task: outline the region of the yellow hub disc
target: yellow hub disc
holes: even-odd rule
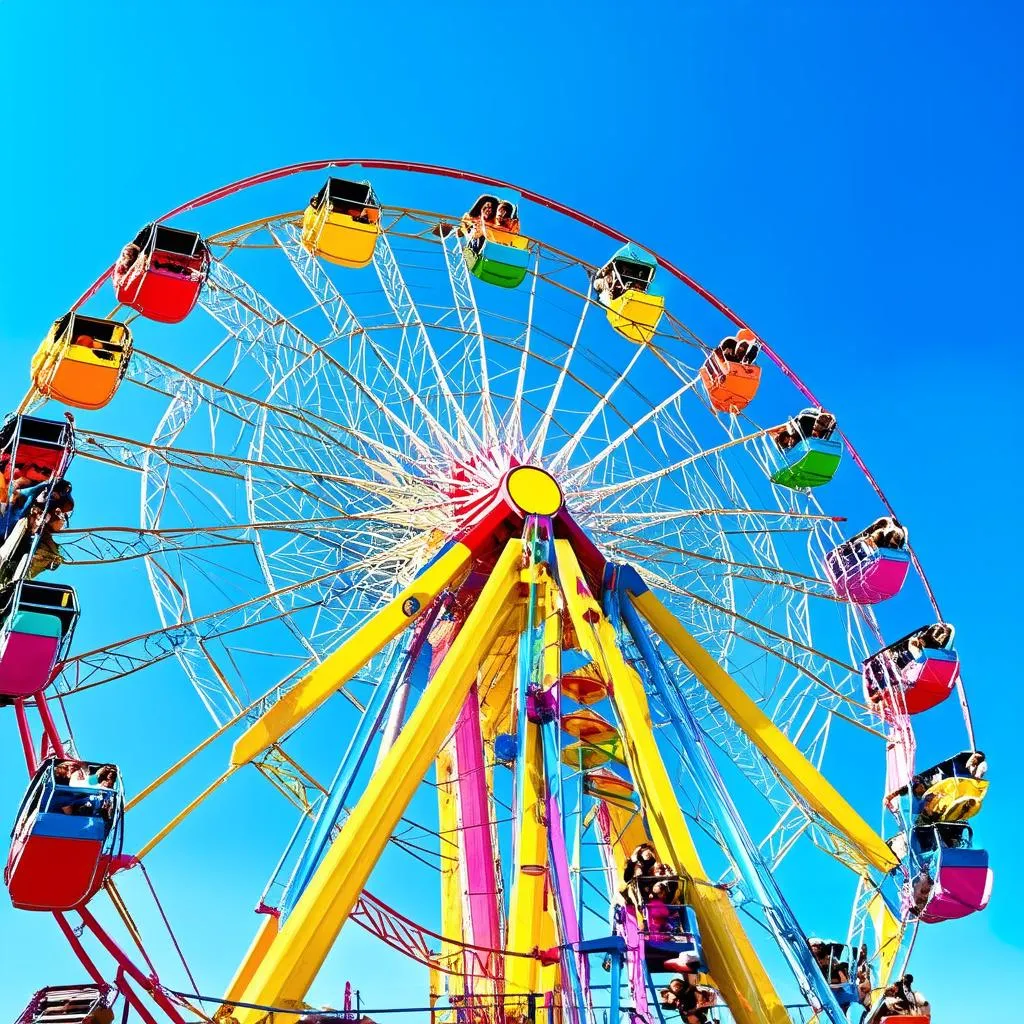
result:
[[[535,467],[524,466],[513,469],[506,478],[506,486],[508,494],[517,507],[525,514],[549,516],[554,515],[562,507],[562,493],[555,479],[544,471]]]

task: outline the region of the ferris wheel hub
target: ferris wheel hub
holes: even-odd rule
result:
[[[506,477],[505,486],[509,497],[517,508],[524,514],[550,516],[554,515],[561,509],[563,500],[561,489],[553,477],[542,469],[531,466],[521,466],[513,469]]]

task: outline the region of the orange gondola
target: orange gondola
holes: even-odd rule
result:
[[[742,328],[736,335],[725,338],[709,355],[700,372],[702,380],[713,408],[721,412],[732,413],[741,411],[755,398],[760,382],[761,368],[754,363],[759,347],[753,332]]]
[[[34,356],[31,367],[32,383],[39,394],[77,408],[92,410],[101,408],[110,402],[126,372],[132,352],[132,335],[126,325],[118,321],[88,317],[72,311],[55,321]]]

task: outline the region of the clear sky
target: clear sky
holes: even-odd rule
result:
[[[1019,814],[1012,808],[1021,781],[1019,669],[1014,652],[1022,571],[1020,420],[1024,372],[1012,318],[1022,276],[1022,16],[1016,3],[899,3],[521,3],[512,6],[448,3],[217,2],[201,5],[0,1],[0,198],[5,238],[0,253],[0,409],[12,407],[24,392],[26,358],[52,318],[65,310],[139,225],[191,196],[258,170],[317,157],[381,156],[447,164],[493,174],[562,200],[644,241],[709,285],[752,323],[829,403],[909,526],[947,618],[956,624],[979,737],[992,765],[993,789],[977,826],[997,869],[992,906],[967,922],[921,930],[914,971],[942,1021],[995,1012],[994,998],[1024,969]],[[0,1016],[13,1017],[36,985],[78,978],[52,924],[0,910],[0,936],[15,947],[0,960]],[[4,718],[3,769],[21,774],[12,714]],[[189,884],[183,878],[169,902],[189,906]],[[3,808],[13,814],[11,787],[5,787]],[[139,713],[143,735],[156,726]]]

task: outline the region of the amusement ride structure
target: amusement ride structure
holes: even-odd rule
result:
[[[31,362],[31,390],[0,431],[3,521],[0,554],[0,696],[23,744],[30,782],[13,821],[5,884],[16,909],[52,915],[84,972],[31,995],[19,1024],[213,1020],[241,1024],[355,1014],[310,1004],[316,980],[348,921],[420,965],[422,988],[393,998],[438,1022],[772,1022],[921,1021],[930,1011],[905,979],[916,930],[985,909],[993,875],[968,822],[983,808],[987,766],[976,746],[954,641],[900,521],[834,418],[774,351],[720,301],[666,260],[612,229],[540,195],[470,172],[382,160],[331,160],[286,167],[216,190],[143,227],[104,276],[55,321]],[[182,836],[249,779],[290,830],[252,830],[248,852],[270,872],[233,977],[211,977],[188,960],[190,925],[159,901],[162,872],[177,862],[202,871]],[[176,702],[194,694],[212,721],[182,754],[158,726],[151,735],[156,778],[122,778],[117,749],[96,750],[71,729],[79,700],[118,716],[117,692],[174,667]],[[108,638],[87,650],[74,633],[94,609],[66,580],[144,568],[160,620],[133,636],[107,615]],[[141,518],[103,524],[99,496],[69,486],[83,459],[114,481],[141,480]],[[140,916],[168,930],[156,953]],[[350,957],[342,970],[357,981],[363,964]]]

